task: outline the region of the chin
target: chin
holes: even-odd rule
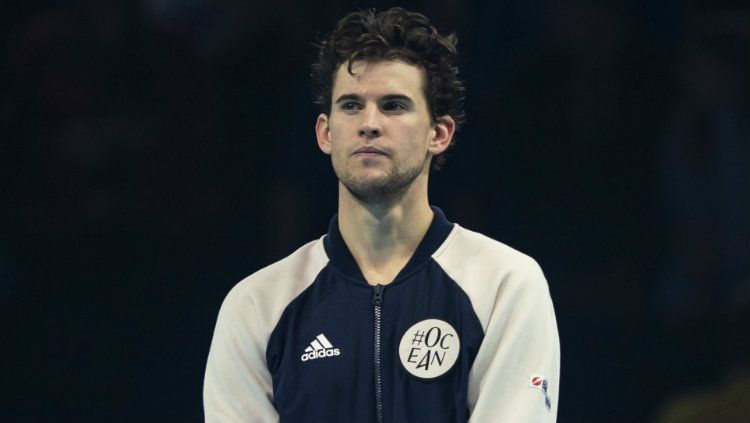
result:
[[[376,191],[378,192],[387,189],[391,182],[385,177],[371,177],[369,178],[356,178],[350,179],[345,182],[345,186],[351,190],[349,191],[366,192],[372,192]]]
[[[380,167],[369,166],[367,167],[358,167],[354,169],[347,169],[342,173],[336,172],[340,180],[345,181],[351,181],[352,184],[363,185],[378,184],[387,183],[388,179],[392,179],[392,173]]]

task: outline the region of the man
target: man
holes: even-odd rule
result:
[[[455,37],[441,37],[422,15],[396,8],[383,12],[364,11],[347,15],[320,45],[319,61],[312,68],[321,110],[315,129],[320,150],[329,155],[339,182],[339,206],[325,237],[307,244],[288,257],[251,275],[233,288],[222,305],[210,351],[205,379],[204,400],[206,422],[362,423],[367,422],[553,422],[557,412],[559,345],[556,323],[546,281],[536,261],[502,244],[449,222],[440,209],[428,206],[427,189],[430,165],[446,151],[462,118],[463,85],[457,79]]]

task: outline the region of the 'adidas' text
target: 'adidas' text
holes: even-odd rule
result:
[[[340,356],[340,350],[337,348],[333,349],[329,349],[325,350],[315,351],[308,353],[303,354],[301,358],[302,361],[306,361],[319,358],[336,356]]]

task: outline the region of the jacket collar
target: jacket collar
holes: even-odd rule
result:
[[[453,223],[448,221],[441,209],[431,206],[434,213],[433,219],[426,233],[411,258],[394,280],[395,281],[410,273],[430,259],[431,255],[441,246],[453,228]],[[328,233],[324,240],[324,246],[331,263],[338,269],[347,275],[363,282],[367,283],[354,258],[345,243],[339,230],[338,215],[334,215],[329,225]]]

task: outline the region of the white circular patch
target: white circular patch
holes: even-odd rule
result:
[[[399,354],[402,365],[410,374],[423,379],[431,379],[441,376],[450,370],[457,361],[460,350],[460,340],[456,331],[449,323],[438,319],[428,319],[419,322],[410,327],[403,335],[399,347]]]

